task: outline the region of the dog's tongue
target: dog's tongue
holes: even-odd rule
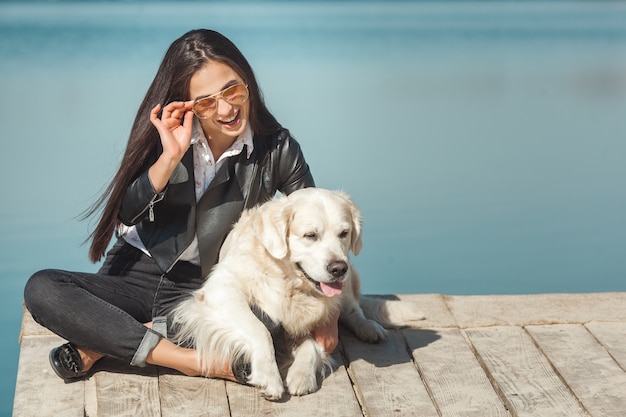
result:
[[[334,282],[330,283],[320,282],[320,286],[322,291],[326,296],[330,297],[341,294],[342,292],[343,283],[341,282]]]

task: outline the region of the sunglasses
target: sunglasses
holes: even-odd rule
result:
[[[194,114],[201,119],[206,119],[212,116],[217,109],[218,100],[221,99],[232,105],[240,105],[246,102],[249,97],[249,92],[247,86],[244,84],[238,83],[212,95],[196,99],[192,107]]]

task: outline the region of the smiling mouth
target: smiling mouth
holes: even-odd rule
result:
[[[241,110],[237,110],[235,114],[232,119],[228,120],[218,120],[219,123],[223,125],[229,126],[234,125],[240,120]]]
[[[319,292],[328,297],[342,294],[343,282],[339,281],[329,282],[320,282],[315,280],[309,276],[299,263],[296,263],[297,268],[300,270],[307,279],[307,280],[311,282]]]

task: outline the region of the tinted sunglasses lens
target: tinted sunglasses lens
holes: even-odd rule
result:
[[[200,118],[208,118],[216,111],[218,98],[221,98],[231,104],[236,105],[240,105],[247,101],[249,94],[247,87],[243,84],[236,84],[211,97],[206,97],[196,101],[193,106],[194,113]]]
[[[193,106],[193,110],[195,114],[199,117],[207,117],[215,110],[217,101],[214,97],[209,97],[196,101]]]
[[[225,100],[231,104],[241,104],[245,102],[248,98],[248,90],[246,86],[242,84],[237,84],[225,89],[222,93],[222,95]]]

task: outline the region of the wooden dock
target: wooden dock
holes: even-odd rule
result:
[[[592,293],[495,296],[402,295],[397,297],[418,302],[428,317],[419,327],[393,331],[384,343],[372,345],[359,342],[347,331],[341,331],[339,347],[334,355],[339,365],[317,393],[302,397],[286,397],[280,402],[265,401],[254,388],[218,380],[188,377],[155,367],[133,369],[107,359],[101,361],[98,371],[85,381],[66,384],[55,375],[48,363],[48,351],[63,341],[32,321],[29,314],[25,314],[20,338],[21,349],[13,416],[77,416],[164,416],[292,416],[339,417],[343,416],[498,417],[625,417],[626,410],[626,293]]]

